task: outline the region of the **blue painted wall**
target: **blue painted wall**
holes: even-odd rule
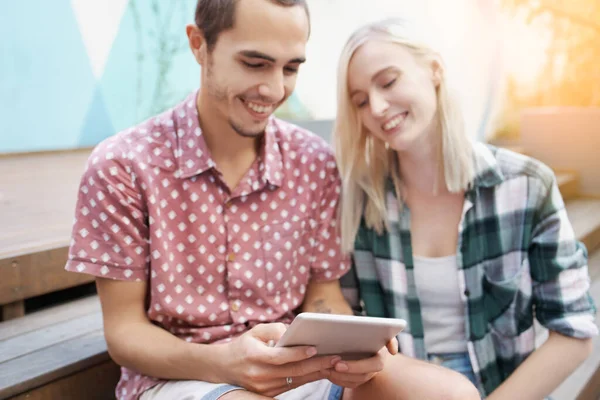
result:
[[[100,6],[102,11],[121,3],[102,20],[96,19],[94,5],[88,0],[18,0],[4,3],[0,15],[0,126],[0,153],[66,149],[95,145],[101,140],[168,108],[182,99],[200,84],[200,71],[188,48],[185,33],[185,25],[193,20],[195,0],[112,0]],[[302,109],[295,98],[286,108],[288,112],[300,113]],[[110,47],[103,53],[101,48],[107,39]]]

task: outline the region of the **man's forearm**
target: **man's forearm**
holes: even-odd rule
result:
[[[116,340],[112,340],[109,349],[111,355],[118,364],[137,371],[145,375],[163,379],[186,380],[200,380],[212,382],[220,381],[218,365],[222,345],[212,345],[189,343],[154,325],[143,322],[126,324],[115,336]]]

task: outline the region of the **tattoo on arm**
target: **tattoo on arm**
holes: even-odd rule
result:
[[[331,314],[333,310],[329,307],[328,307],[324,299],[320,299],[313,302],[312,305],[314,308],[315,312],[320,313],[324,313]]]

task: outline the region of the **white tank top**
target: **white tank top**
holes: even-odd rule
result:
[[[437,258],[430,258],[418,256],[413,256],[415,280],[420,303],[424,334],[425,347],[428,353],[444,353],[467,352],[467,344],[465,330],[465,307],[461,301],[458,280],[456,255]]]

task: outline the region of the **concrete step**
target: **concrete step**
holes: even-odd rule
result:
[[[589,254],[591,254],[600,247],[600,199],[586,198],[579,198],[570,200],[566,204],[567,213],[572,224],[577,238],[585,244],[588,250]]]

